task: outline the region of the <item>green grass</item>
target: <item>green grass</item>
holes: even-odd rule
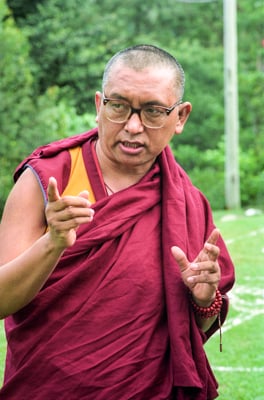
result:
[[[223,327],[223,352],[219,353],[219,337],[218,332],[209,340],[205,347],[209,359],[219,383],[219,400],[264,400],[264,297],[264,213],[248,216],[242,211],[237,213],[229,212],[220,212],[214,213],[216,223],[225,239],[236,268],[236,283],[230,294],[230,311],[226,322]]]
[[[225,240],[236,267],[236,283],[230,294],[230,311],[226,322],[223,327],[223,352],[219,353],[219,336],[217,332],[205,346],[207,354],[219,384],[220,400],[264,400],[264,276],[264,213],[258,215],[246,216],[243,210],[236,212],[214,212],[215,221]],[[1,324],[0,329],[0,381],[2,380],[4,368],[5,349],[6,349],[4,333]]]
[[[2,383],[4,372],[4,366],[6,350],[6,344],[4,330],[4,325],[3,321],[0,321],[0,384]]]

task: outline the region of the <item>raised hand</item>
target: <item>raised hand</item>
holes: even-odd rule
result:
[[[77,196],[69,196],[61,197],[58,190],[56,178],[50,177],[47,193],[48,195],[48,203],[45,210],[46,218],[51,237],[57,247],[64,248],[71,246],[75,243],[77,230],[80,225],[86,223],[91,222],[93,218],[94,212],[88,199],[89,195],[87,191],[83,191]]]
[[[171,249],[172,253],[180,268],[183,280],[185,284],[190,290],[195,301],[199,306],[206,307],[210,305],[214,299],[221,275],[220,271],[220,267],[217,261],[220,251],[216,244],[219,237],[219,230],[214,229],[201,250],[194,260],[188,260],[184,252],[179,247],[173,246]]]

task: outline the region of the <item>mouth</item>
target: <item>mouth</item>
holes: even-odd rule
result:
[[[144,145],[143,144],[139,142],[121,141],[120,143],[120,147],[123,152],[128,155],[137,155],[141,152],[144,147]]]
[[[143,145],[141,143],[135,142],[124,141],[120,143],[122,144],[122,145],[127,148],[136,149],[143,147]]]

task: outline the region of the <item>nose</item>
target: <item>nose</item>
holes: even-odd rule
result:
[[[141,120],[140,114],[140,110],[137,110],[133,109],[131,114],[126,123],[125,128],[128,132],[136,134],[139,133],[143,132],[144,128],[144,127]]]

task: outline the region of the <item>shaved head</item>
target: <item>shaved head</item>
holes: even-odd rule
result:
[[[166,68],[172,71],[174,78],[175,86],[175,90],[179,92],[182,99],[184,92],[185,77],[183,69],[178,61],[170,54],[162,49],[152,45],[135,45],[137,46],[130,47],[120,51],[113,56],[106,65],[103,77],[103,89],[110,79],[111,75],[111,71],[116,64],[122,64],[125,66],[138,71],[151,67],[152,68]]]

